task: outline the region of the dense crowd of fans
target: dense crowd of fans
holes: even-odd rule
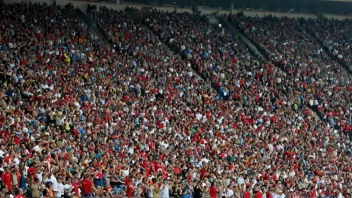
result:
[[[309,106],[315,107],[319,114],[324,120],[328,120],[331,125],[337,128],[344,130],[348,135],[351,119],[351,92],[351,77],[348,72],[344,70],[339,63],[326,54],[316,39],[302,29],[299,21],[285,18],[279,19],[270,16],[262,19],[257,18],[247,19],[243,17],[232,17],[232,21],[255,43],[266,52],[268,58],[277,62],[278,66],[282,68],[287,74],[294,86],[298,88],[301,96]]]
[[[144,20],[136,20],[131,12],[110,10],[101,6],[93,15],[99,27],[106,32],[114,47],[105,46],[89,32],[85,32],[72,7],[68,5],[64,7],[35,4],[1,5],[0,24],[1,47],[0,84],[0,146],[1,197],[147,197],[151,198],[190,197],[282,198],[287,197],[351,197],[351,145],[349,76],[321,50],[319,45],[292,20],[271,18],[253,19],[231,16],[231,20],[243,30],[250,39],[268,52],[268,60],[260,60],[250,54],[246,48],[217,26],[210,25],[206,19],[188,14],[167,13],[156,11],[141,14]],[[172,56],[160,41],[164,42],[177,54]],[[322,119],[309,109],[315,107]],[[190,68],[198,72],[203,79],[198,77]],[[145,25],[149,26],[154,33],[147,31]],[[215,88],[207,87],[207,81]]]
[[[316,36],[323,42],[324,47],[327,47],[332,56],[336,56],[341,63],[347,65],[350,71],[352,71],[352,51],[351,47],[352,43],[352,37],[350,33],[352,30],[352,20],[342,20],[344,21],[329,19],[321,19],[319,20],[309,20],[304,24],[307,28],[310,31]]]

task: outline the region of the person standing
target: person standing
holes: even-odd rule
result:
[[[217,198],[218,189],[216,188],[215,183],[212,183],[210,188],[209,189],[209,193],[211,198]]]
[[[135,193],[134,193],[136,198],[141,198],[142,196],[143,190],[142,185],[143,184],[139,183],[138,182],[137,187],[135,191]]]
[[[164,183],[161,185],[161,197],[164,198],[169,198],[169,185],[166,179],[162,182]]]
[[[54,198],[55,192],[54,194],[53,186],[52,182],[48,182],[47,185],[47,187],[43,192],[44,197]]]
[[[151,198],[153,197],[153,193],[152,190],[151,185],[147,178],[144,178],[143,181],[142,185],[144,189],[144,198]]]
[[[190,188],[189,187],[187,183],[186,184],[186,180],[185,182],[184,180],[183,187],[181,195],[181,198],[190,198],[191,196]]]
[[[54,192],[55,194],[55,198],[61,198],[64,194],[64,186],[62,182],[63,178],[62,174],[61,176],[60,174],[58,177],[57,183],[56,181],[53,185]]]
[[[126,194],[126,196],[130,198],[130,197],[134,197],[134,193],[135,189],[133,183],[131,179],[127,179]]]
[[[180,197],[182,192],[182,190],[179,183],[177,182],[179,181],[175,181],[172,187],[172,197]]]
[[[4,167],[5,171],[6,172],[2,173],[1,178],[2,183],[5,184],[9,193],[12,193],[12,175],[8,167],[6,166]]]
[[[153,189],[153,198],[161,198],[160,185],[160,183],[155,180],[155,182],[153,181],[154,182]]]
[[[247,189],[242,192],[242,197],[245,198],[250,198],[251,196],[251,194],[248,187]]]
[[[194,198],[201,198],[202,196],[201,182],[199,181],[198,181],[193,190],[194,190]]]
[[[18,194],[15,196],[13,197],[16,198],[25,198],[26,196],[24,194],[23,189],[19,188],[18,190]]]
[[[72,185],[74,189],[73,194],[74,197],[78,197],[80,196],[79,183],[77,176],[74,176],[72,181]]]
[[[36,179],[35,177],[34,182],[30,187],[31,193],[31,197],[34,198],[40,198],[41,196],[41,190],[40,181],[37,177]]]
[[[231,189],[227,186],[226,185],[224,192],[223,197],[230,198],[234,196],[234,193],[232,189]]]
[[[81,185],[83,197],[93,197],[93,191],[95,191],[95,188],[92,181],[90,180],[88,175],[85,175],[83,180],[81,181]]]

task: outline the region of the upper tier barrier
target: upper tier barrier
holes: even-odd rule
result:
[[[220,15],[225,14],[243,12],[245,16],[253,16],[251,17],[257,16],[262,17],[272,15],[277,17],[281,17],[285,16],[291,18],[317,18],[317,15],[314,14],[298,13],[276,12],[274,11],[248,10],[239,10],[235,9],[231,10],[229,5],[229,10],[225,10],[210,8],[200,7],[199,5],[198,10],[203,14],[211,14],[216,13]],[[56,0],[57,5],[65,5],[69,3],[73,4],[74,6],[79,8],[86,13],[88,3],[89,4],[94,4],[98,6],[105,6],[115,10],[123,10],[127,7],[134,7],[140,9],[144,7],[153,7],[153,8],[171,12],[176,10],[174,6],[154,6],[138,4],[131,4],[125,3],[127,4],[113,3],[102,3],[92,2],[81,0]],[[54,0],[3,0],[3,2],[7,4],[14,3],[19,3],[23,2],[25,3],[29,2],[36,3],[45,3],[50,4],[54,3]],[[344,15],[327,14],[323,14],[323,16],[340,20],[348,19],[352,19],[352,16]],[[179,12],[187,12],[191,13],[193,9],[189,8],[177,8],[176,11]]]

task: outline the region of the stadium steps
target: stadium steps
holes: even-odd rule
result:
[[[196,75],[197,79],[202,79],[204,82],[204,86],[208,88],[211,88],[216,89],[212,87],[210,82],[209,82],[205,79],[201,77],[197,71],[196,71],[191,67],[189,67],[189,71],[190,71],[194,74]],[[162,41],[163,40],[158,39],[158,40],[161,44],[161,45],[167,49],[168,49],[168,52],[167,52],[170,57],[179,57],[181,60],[181,56],[180,55],[173,52],[171,48]],[[143,24],[142,27],[144,27],[146,31],[150,32],[150,34],[156,35],[153,32],[147,25]]]
[[[253,55],[258,58],[262,60],[265,60],[265,57],[243,34],[236,29],[224,15],[223,15],[219,17],[220,21],[225,25],[225,28],[228,28],[231,32],[232,35],[235,35],[236,39],[237,40],[244,45],[247,46],[251,53]]]
[[[97,26],[96,22],[87,16],[81,9],[77,8],[76,9],[76,14],[79,19],[83,22],[84,28],[88,32],[92,34],[95,38],[100,38],[103,42],[105,45],[109,45],[110,47],[111,43],[107,40],[107,38],[102,31],[101,32]]]
[[[244,34],[244,33],[236,29],[232,24],[225,16],[221,16],[220,18],[223,22],[224,24],[229,26],[235,33],[235,35],[239,35],[240,40],[244,41],[242,42],[251,50],[249,50],[252,54],[252,55],[257,57],[261,59],[262,60],[267,60],[266,56],[267,54],[265,50],[263,49],[258,45],[256,45],[249,40]],[[313,113],[314,111],[315,116],[322,120],[322,118],[320,114],[318,113],[317,109],[312,107],[305,103],[303,103],[303,106],[309,108]],[[274,65],[278,68],[282,70],[283,72],[287,73],[279,64],[278,62],[274,62]]]
[[[331,53],[328,48],[324,43],[324,41],[320,38],[309,28],[308,24],[304,23],[305,24],[300,23],[299,25],[301,26],[302,30],[303,31],[307,32],[309,35],[316,39],[317,43],[319,43],[322,47],[322,48],[325,52],[327,54],[334,60],[340,64],[345,71],[345,72],[349,74],[350,77],[352,77],[352,71],[349,66],[338,59],[337,56]],[[305,22],[304,20],[303,22]]]

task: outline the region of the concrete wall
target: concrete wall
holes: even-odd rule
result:
[[[318,17],[313,14],[296,13],[276,12],[267,11],[253,10],[236,10],[236,9],[231,11],[233,12],[235,14],[239,12],[243,12],[245,16],[253,16],[251,17],[257,16],[262,17],[272,15],[277,17],[281,17],[286,16],[290,18],[300,18],[302,17],[307,19],[312,18],[314,19]],[[82,1],[76,0],[56,0],[57,5],[65,5],[71,2],[75,7],[79,7],[82,11],[86,12],[88,2],[83,0]],[[106,6],[112,9],[119,10],[124,10],[128,6],[137,8],[141,9],[142,7],[146,7],[146,5],[130,4],[132,5],[124,4],[122,5],[110,3],[97,3],[93,2],[98,6],[103,5],[101,6]],[[198,7],[199,11],[200,11],[204,14],[211,14],[216,13],[220,15],[232,13],[231,12],[230,8],[229,10],[222,10],[210,8]],[[12,3],[31,2],[36,3],[34,2],[41,3],[45,2],[48,4],[52,4],[55,0],[2,0],[6,3]],[[348,19],[352,19],[352,16],[324,14],[325,17],[330,18],[334,18],[340,20]],[[176,9],[172,6],[152,6],[156,9],[172,12]],[[177,8],[177,12],[192,12],[191,8]]]
[[[317,16],[313,14],[294,13],[278,12],[267,11],[253,10],[239,10],[236,9],[232,10],[232,13],[235,14],[239,12],[243,12],[245,16],[256,17],[254,16],[264,17],[270,15],[276,16],[277,17],[281,17],[286,16],[290,18],[302,18],[302,17],[307,19],[309,18],[313,18],[313,19],[317,18]],[[199,12],[200,11],[204,14],[210,14],[215,13],[217,12],[219,14],[227,14],[231,13],[231,10],[219,10],[211,8],[199,8]]]
[[[291,18],[307,18],[305,19],[313,18],[313,19],[317,18],[317,16],[313,14],[296,13],[278,12],[267,11],[253,10],[244,10],[243,12],[245,16],[249,16],[254,17],[256,16],[263,17],[270,15],[272,15],[278,17],[283,17],[285,16]],[[234,13],[240,12],[240,10],[233,10]]]
[[[74,5],[74,7],[79,7],[84,13],[85,11],[86,13],[89,2],[91,4],[95,3],[98,7],[100,5],[109,7],[109,8],[117,10],[123,10],[125,9],[127,5],[121,5],[109,3],[99,3],[84,1],[79,1],[73,0],[75,1],[69,0],[56,0],[57,5],[62,5],[62,6],[66,5],[70,3]],[[48,4],[53,4],[54,0],[3,0],[7,3],[22,2],[42,3],[45,2]]]
[[[323,16],[329,19],[335,19],[339,20],[352,19],[352,16],[346,15],[341,15],[327,14],[323,14]]]
[[[73,4],[75,7],[79,7],[83,12],[87,12],[87,6],[90,2],[90,4],[94,4],[98,6],[105,6],[112,9],[117,10],[124,10],[127,6],[134,7],[140,9],[143,7],[150,7],[150,6],[134,4],[128,5],[130,4],[125,4],[121,5],[112,3],[100,3],[84,1],[74,0],[56,0],[57,5],[65,5],[69,3]],[[45,2],[48,4],[53,4],[54,0],[4,0],[4,3],[19,3],[23,2],[27,3],[28,2],[37,3],[41,3]],[[171,6],[152,6],[156,9],[160,9],[162,10],[171,12],[175,10],[175,7]],[[192,10],[191,9],[183,8],[179,8],[178,7],[177,12],[192,12]]]

